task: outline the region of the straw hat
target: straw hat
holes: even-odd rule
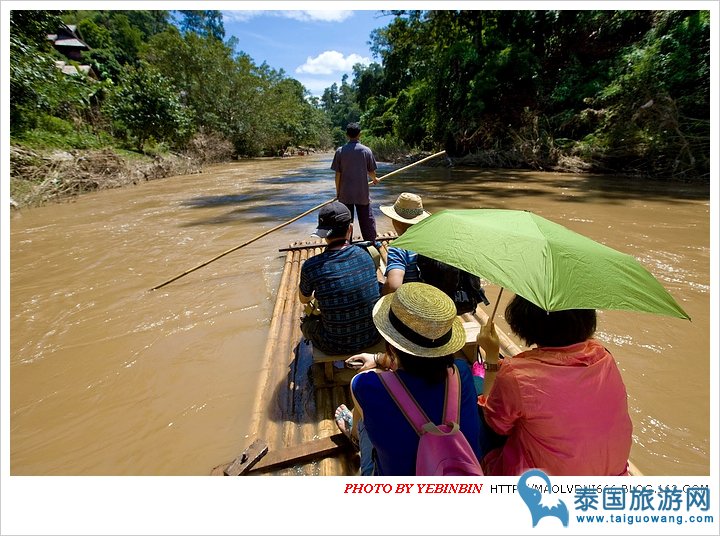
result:
[[[453,354],[465,345],[466,335],[461,319],[456,315],[456,308],[452,300],[442,291],[425,283],[409,282],[400,286],[397,291],[381,298],[376,304],[373,310],[373,321],[380,334],[395,347],[409,354],[422,357],[440,357]]]
[[[409,193],[401,193],[395,202],[392,206],[380,206],[380,210],[389,217],[398,221],[410,224],[414,224],[430,216],[430,213],[424,210],[421,197],[415,194]]]

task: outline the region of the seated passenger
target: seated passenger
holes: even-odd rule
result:
[[[403,282],[416,282],[420,281],[417,265],[417,253],[391,246],[388,246],[385,276],[386,280],[382,291],[383,295],[391,293],[398,289]],[[395,231],[399,237],[412,225],[430,216],[430,213],[424,210],[421,197],[411,193],[401,193],[393,205],[380,205],[380,210],[391,219]]]
[[[557,476],[615,476],[628,474],[628,459],[632,442],[632,425],[628,411],[626,390],[614,358],[599,342],[592,338],[596,328],[596,311],[576,309],[548,313],[520,296],[516,296],[506,308],[505,317],[511,329],[529,345],[538,345],[511,358],[499,361],[499,342],[493,323],[485,324],[477,339],[485,354],[485,375],[483,396],[479,397],[485,421],[495,432],[508,437],[503,446],[489,452],[482,462],[486,475],[516,476],[533,467]]]
[[[430,419],[437,424],[442,423],[445,400],[445,386],[449,368],[452,374],[460,374],[460,430],[465,436],[478,459],[482,457],[477,397],[468,364],[465,359],[454,359],[453,354],[465,345],[465,332],[451,300],[437,288],[421,283],[403,284],[395,293],[382,297],[373,310],[373,320],[386,342],[387,353],[378,355],[361,354],[348,359],[348,363],[359,359],[366,371],[358,373],[351,382],[351,391],[354,403],[353,415],[343,404],[335,413],[339,428],[351,437],[359,438],[361,474],[414,476],[419,437],[393,400],[380,379],[380,374],[396,374]],[[391,372],[378,372],[374,365],[387,367]],[[357,430],[351,425],[358,422]]]
[[[309,259],[302,265],[299,288],[300,303],[307,304],[315,297],[320,314],[308,314],[301,319],[301,330],[305,339],[312,342],[314,346],[328,354],[345,354],[359,351],[375,344],[381,339],[372,321],[372,310],[379,297],[376,268],[372,258],[364,249],[350,244],[353,229],[349,209],[338,201],[328,204],[320,210],[315,235],[324,238],[328,244],[324,252]]]
[[[423,282],[439,288],[451,298],[457,307],[457,315],[474,311],[480,302],[489,305],[479,277],[434,259],[429,258],[412,251],[390,246],[387,253],[385,279],[382,291],[383,295],[393,292],[403,283],[412,282]],[[380,210],[391,219],[396,233],[400,236],[411,226],[430,216],[424,209],[421,197],[411,193],[402,193],[392,206],[380,206]]]

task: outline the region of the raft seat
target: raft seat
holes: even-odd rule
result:
[[[478,348],[477,339],[481,326],[479,322],[472,320],[474,321],[463,321],[463,325],[466,335],[466,341],[464,346],[461,351],[466,358],[472,362],[476,360],[477,352]]]
[[[358,351],[344,354],[327,354],[313,345],[313,349],[312,354],[314,363],[320,363],[324,365],[324,369],[325,379],[329,382],[335,382],[335,376],[334,378],[335,368],[334,363],[338,361],[343,361],[355,354],[362,353],[376,353],[385,351],[385,342],[382,338],[378,343],[372,346],[362,349]]]

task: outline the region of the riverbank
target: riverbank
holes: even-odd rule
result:
[[[172,153],[148,155],[110,148],[96,149],[40,149],[13,143],[10,148],[10,204],[16,208],[41,205],[50,202],[66,201],[86,192],[115,188],[176,175],[202,173],[203,166],[230,160],[232,155],[232,147],[228,142],[209,136],[196,136],[183,153]]]
[[[193,159],[178,155],[130,158],[122,156],[111,149],[95,150],[63,150],[41,151],[11,145],[10,154],[11,175],[10,180],[11,203],[14,207],[35,206],[65,200],[90,191],[120,187],[146,180],[151,180],[179,174],[200,173],[202,168]]]
[[[149,155],[119,151],[112,148],[80,150],[44,149],[31,148],[21,145],[10,145],[10,203],[13,208],[37,206],[53,202],[67,201],[87,192],[117,188],[172,176],[203,173],[203,168],[208,165],[231,162],[233,158],[231,146],[224,146],[217,140],[195,139],[193,144],[186,152]],[[396,164],[407,165],[426,157],[432,153],[414,153],[394,156],[389,160]],[[446,161],[429,162],[429,165],[449,165]],[[305,152],[300,153],[281,157],[302,158]]]
[[[10,203],[13,208],[37,206],[52,202],[68,201],[84,193],[99,190],[117,188],[172,176],[202,173],[205,166],[212,164],[225,163],[233,160],[232,146],[224,140],[196,137],[186,152],[146,155],[109,148],[89,150],[73,149],[43,149],[31,148],[21,145],[10,145]],[[530,162],[525,154],[519,149],[515,152],[487,151],[473,153],[460,157],[455,156],[430,160],[426,165],[430,167],[449,166],[454,167],[527,169],[578,174],[603,172],[591,163],[577,156],[556,154],[551,163]],[[387,155],[378,150],[375,158],[404,167],[432,154],[429,152],[393,152]]]

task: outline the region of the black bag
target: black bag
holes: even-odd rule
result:
[[[417,263],[421,281],[436,287],[448,295],[456,305],[458,315],[474,311],[481,301],[486,305],[490,303],[486,296],[482,287],[480,278],[463,270],[454,267],[437,260],[418,254]]]

